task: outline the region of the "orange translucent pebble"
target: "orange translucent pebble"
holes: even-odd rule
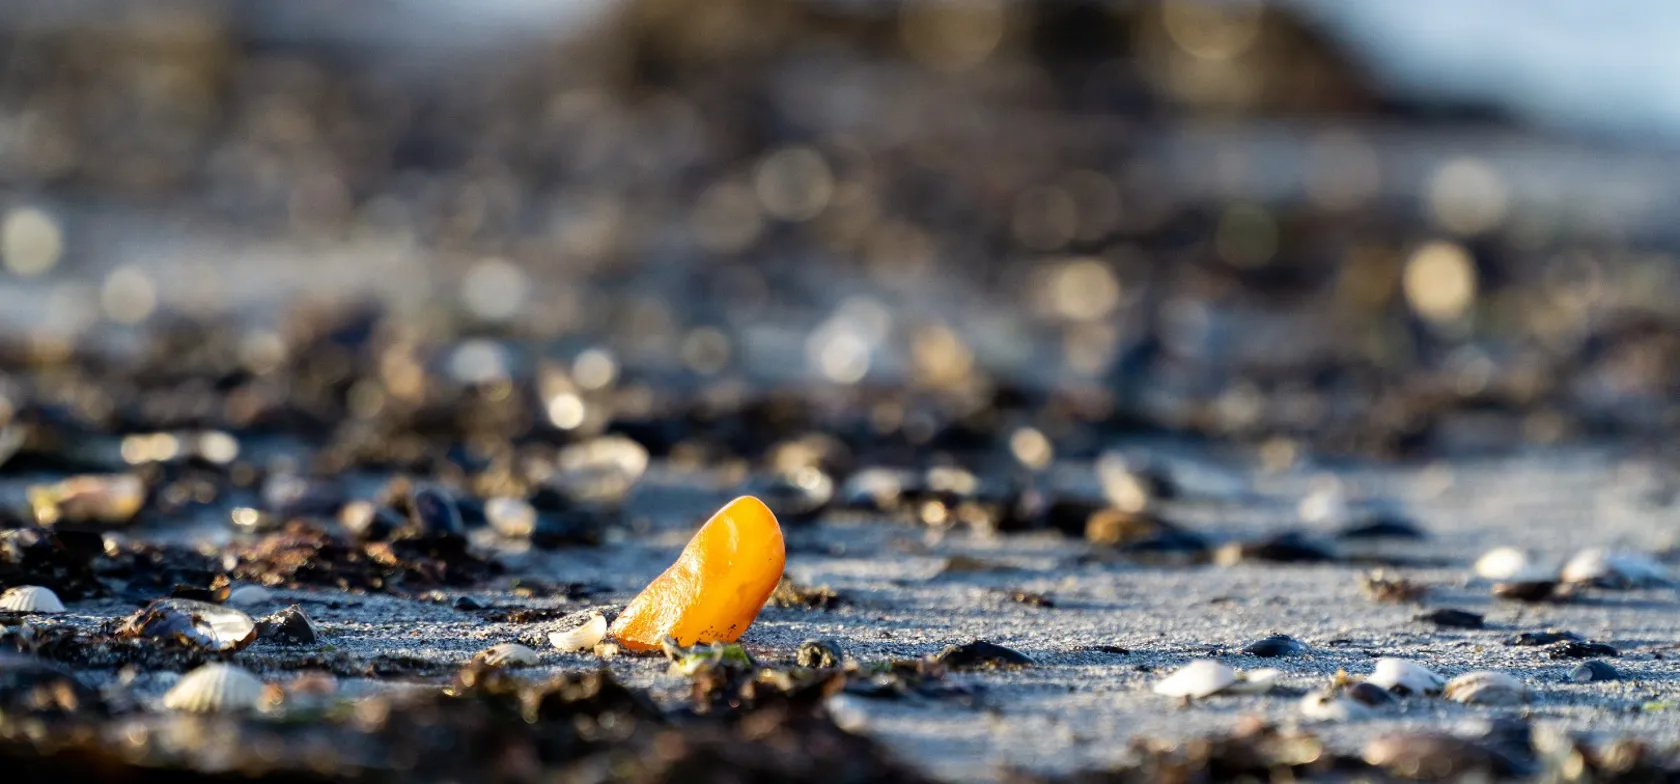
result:
[[[631,651],[657,650],[665,637],[674,637],[680,645],[735,641],[750,626],[782,577],[785,561],[784,540],[778,523],[770,509],[756,497],[741,496],[723,507],[695,533],[674,564],[631,600],[609,630],[619,645]]]

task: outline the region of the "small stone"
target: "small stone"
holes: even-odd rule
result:
[[[518,667],[534,665],[540,660],[536,651],[524,645],[516,643],[502,643],[483,650],[474,656],[472,661],[479,662],[491,667]]]
[[[936,661],[954,670],[1008,668],[1030,666],[1034,664],[1033,660],[1018,651],[997,644],[982,640],[977,640],[966,644],[949,646],[934,657]]]
[[[453,603],[454,609],[465,611],[474,611],[484,609],[484,605],[480,602],[472,597],[463,595],[458,597]]]
[[[1598,660],[1589,660],[1578,665],[1570,671],[1568,676],[1571,681],[1579,683],[1602,681],[1612,681],[1621,679],[1619,672],[1609,663]]]
[[[1422,540],[1427,538],[1426,532],[1411,521],[1400,517],[1386,514],[1378,514],[1364,519],[1352,521],[1337,532],[1336,537],[1343,540],[1388,539]]]
[[[1545,646],[1560,642],[1571,641],[1580,641],[1585,639],[1572,632],[1549,629],[1541,632],[1524,632],[1507,639],[1504,644],[1510,646]]]
[[[1304,652],[1307,648],[1303,643],[1286,635],[1278,634],[1254,642],[1243,648],[1242,652],[1249,655],[1264,658],[1291,656]]]
[[[1498,598],[1534,603],[1562,597],[1558,590],[1560,584],[1554,580],[1529,580],[1525,581],[1496,582],[1491,589],[1492,595]]]
[[[1255,542],[1226,544],[1217,550],[1214,557],[1215,562],[1222,566],[1230,566],[1244,562],[1297,563],[1316,563],[1337,560],[1335,552],[1302,532],[1289,531]]]
[[[1484,627],[1484,616],[1457,609],[1443,608],[1414,616],[1414,620],[1431,623],[1444,628],[1480,629]]]
[[[1599,657],[1616,657],[1620,655],[1618,650],[1606,644],[1588,641],[1569,640],[1554,644],[1547,649],[1549,657],[1553,659],[1581,659]]]
[[[1427,586],[1416,583],[1408,579],[1379,570],[1363,575],[1361,582],[1361,588],[1368,597],[1379,602],[1416,602],[1429,592]]]
[[[318,641],[319,634],[314,624],[298,605],[292,605],[257,622],[257,633],[259,639],[282,644],[309,644]]]
[[[1355,683],[1346,688],[1346,696],[1355,701],[1368,706],[1375,707],[1390,705],[1396,702],[1394,694],[1386,689],[1367,681]]]
[[[838,667],[843,660],[841,649],[838,643],[831,640],[819,639],[808,639],[799,646],[796,655],[796,664],[802,667],[815,668],[829,668]]]

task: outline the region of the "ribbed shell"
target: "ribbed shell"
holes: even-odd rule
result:
[[[19,612],[46,613],[58,613],[66,611],[64,605],[52,590],[39,586],[17,586],[0,593],[0,610]]]
[[[238,666],[224,663],[211,663],[185,674],[163,697],[163,706],[173,710],[198,713],[232,712],[255,709],[261,703],[264,693],[264,683],[252,673]]]

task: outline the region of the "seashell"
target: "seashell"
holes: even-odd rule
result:
[[[1560,578],[1565,583],[1582,584],[1611,589],[1626,589],[1670,584],[1671,580],[1668,570],[1659,562],[1647,555],[1630,552],[1613,552],[1600,548],[1590,548],[1575,555],[1563,567]]]
[[[1465,673],[1454,678],[1444,686],[1443,695],[1452,701],[1469,704],[1506,705],[1520,704],[1527,699],[1527,688],[1522,681],[1506,673],[1485,670]]]
[[[1263,694],[1272,690],[1276,684],[1277,679],[1283,674],[1280,670],[1273,668],[1263,668],[1237,673],[1237,681],[1225,689],[1225,693],[1240,694]]]
[[[1398,658],[1382,658],[1377,661],[1372,674],[1365,681],[1391,692],[1403,696],[1418,694],[1435,694],[1441,691],[1447,681],[1444,677],[1412,661]]]
[[[1350,721],[1368,718],[1375,712],[1366,705],[1349,698],[1322,691],[1315,691],[1303,696],[1300,705],[1301,711],[1306,718],[1317,721]]]
[[[842,650],[838,643],[831,640],[817,639],[808,639],[801,644],[796,653],[796,664],[801,667],[818,668],[829,668],[838,667],[843,661]]]
[[[534,507],[524,499],[509,497],[493,497],[486,500],[484,505],[485,517],[491,529],[501,536],[512,539],[529,539],[536,529],[537,521],[537,513]]]
[[[128,618],[117,632],[123,637],[156,639],[213,652],[230,652],[242,650],[257,639],[257,626],[250,616],[234,608],[196,600],[170,598],[157,600]]]
[[[228,663],[210,663],[185,674],[164,696],[161,704],[167,709],[197,713],[235,712],[255,709],[264,701],[265,686],[262,680],[243,668]]]
[[[1611,681],[1620,679],[1618,671],[1611,665],[1605,662],[1597,660],[1590,660],[1582,663],[1571,670],[1568,676],[1571,681],[1579,683],[1599,681]]]
[[[272,601],[272,594],[265,587],[254,585],[242,585],[231,590],[225,600],[226,604],[238,606],[251,606],[263,604]]]
[[[592,649],[604,640],[608,627],[608,622],[603,614],[596,612],[590,614],[580,626],[566,630],[549,633],[549,641],[556,649],[567,652],[578,652]]]
[[[146,499],[146,488],[140,477],[132,474],[74,476],[53,484],[30,486],[27,491],[30,506],[37,523],[49,526],[63,522],[119,524],[129,522],[138,514]]]
[[[1203,659],[1193,661],[1175,671],[1154,685],[1152,692],[1166,696],[1193,699],[1203,698],[1222,692],[1237,682],[1238,676],[1234,669],[1217,661]]]
[[[619,502],[640,479],[647,469],[649,458],[647,449],[632,439],[617,435],[598,438],[562,448],[558,455],[558,473],[550,479],[550,484],[570,498],[578,501],[611,504]]]
[[[284,644],[307,644],[316,642],[320,635],[312,620],[296,605],[292,605],[263,619],[258,624],[258,632],[261,639]]]
[[[1498,582],[1538,582],[1554,579],[1555,575],[1552,571],[1537,563],[1529,553],[1512,547],[1498,547],[1487,552],[1477,559],[1472,568],[1474,574],[1483,579]]]
[[[0,610],[25,613],[39,613],[43,614],[64,612],[65,608],[57,595],[49,588],[28,585],[9,588],[0,594]]]
[[[1298,654],[1306,650],[1306,646],[1299,641],[1286,635],[1279,634],[1270,636],[1254,642],[1244,647],[1242,653],[1263,658],[1290,656]]]
[[[492,667],[516,667],[533,665],[539,662],[539,656],[536,651],[524,645],[517,643],[502,643],[483,650],[473,657],[473,662],[479,662]]]

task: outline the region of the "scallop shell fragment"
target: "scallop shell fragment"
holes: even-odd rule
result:
[[[57,595],[50,589],[40,586],[17,586],[0,593],[0,610],[25,613],[60,613],[66,611],[64,606]]]
[[[1365,681],[1391,692],[1402,695],[1439,693],[1446,683],[1446,678],[1410,660],[1394,658],[1384,658],[1378,660],[1371,676]]]
[[[163,697],[162,704],[167,709],[197,713],[210,713],[243,711],[257,708],[264,701],[265,687],[261,680],[243,668],[228,663],[211,663],[185,674]]]
[[[1166,696],[1190,699],[1198,699],[1222,693],[1262,693],[1270,690],[1279,674],[1277,670],[1268,668],[1242,673],[1215,660],[1194,660],[1175,671],[1153,686],[1154,693]]]
[[[580,625],[572,629],[550,633],[549,641],[556,649],[567,652],[576,652],[594,649],[606,636],[608,624],[604,614],[593,613]]]
[[[1508,705],[1520,704],[1527,699],[1527,688],[1522,681],[1508,674],[1495,671],[1473,671],[1454,678],[1445,685],[1443,695],[1448,699],[1465,704]]]
[[[516,643],[502,643],[486,649],[475,655],[473,660],[492,667],[514,667],[534,665],[539,662],[539,656],[536,651],[524,645]]]

